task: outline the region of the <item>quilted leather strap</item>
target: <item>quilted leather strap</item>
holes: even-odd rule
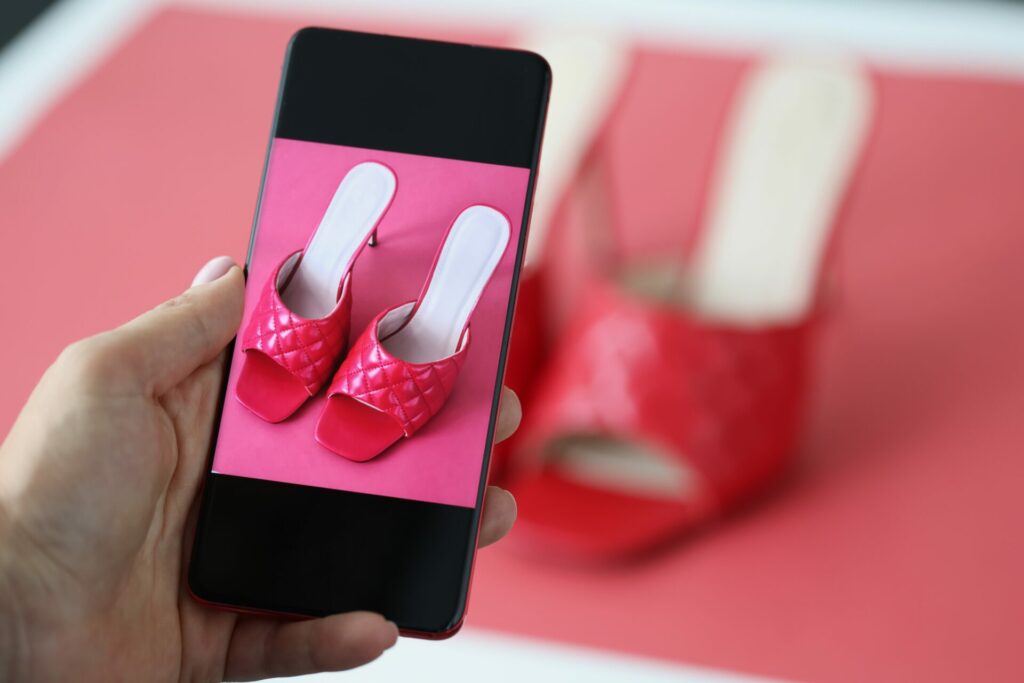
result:
[[[409,319],[414,306],[414,302],[386,310],[373,320],[355,343],[339,368],[328,390],[328,396],[346,395],[391,416],[401,427],[406,436],[410,436],[426,424],[443,406],[454,388],[469,347],[469,332],[468,327],[456,352],[451,356],[429,363],[409,363],[390,354],[381,343],[381,338],[398,330]]]
[[[786,461],[795,435],[803,393],[806,325],[749,329],[713,325],[672,306],[631,297],[610,284],[596,282],[585,296],[584,304],[566,330],[538,388],[523,438],[524,448],[537,465],[548,444],[561,437],[587,435],[644,443],[681,459],[699,475],[720,506],[744,494]]]
[[[306,319],[291,311],[281,299],[280,290],[285,287],[301,256],[301,252],[295,252],[280,263],[266,283],[242,337],[242,350],[247,353],[263,353],[300,380],[312,396],[329,380],[345,347],[349,332],[351,309],[350,276],[342,286],[337,307],[326,316],[318,319]]]

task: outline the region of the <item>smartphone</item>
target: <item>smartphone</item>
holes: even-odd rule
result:
[[[551,79],[550,69],[542,57],[530,52],[309,27],[294,35],[288,47],[248,257],[244,317],[231,353],[188,573],[189,588],[199,601],[236,610],[304,616],[370,609],[397,623],[402,633],[440,639],[457,631],[464,617]]]

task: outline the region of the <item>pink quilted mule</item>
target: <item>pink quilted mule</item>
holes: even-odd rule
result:
[[[319,225],[304,250],[292,253],[279,264],[266,283],[241,338],[244,361],[235,389],[236,398],[254,414],[269,422],[278,422],[290,416],[327,382],[344,352],[348,341],[352,300],[351,287],[351,268],[357,256],[368,243],[374,243],[378,223],[391,203],[396,187],[395,175],[385,166],[375,162],[366,162],[353,167],[340,183]]]
[[[469,321],[482,292],[504,253],[510,237],[510,222],[500,211],[478,204],[465,209],[449,227],[419,299],[384,311],[373,319],[340,366],[328,390],[328,400],[316,427],[315,438],[326,448],[353,461],[368,461],[388,449],[392,444],[421,430],[443,407],[454,388],[469,349],[470,336]]]

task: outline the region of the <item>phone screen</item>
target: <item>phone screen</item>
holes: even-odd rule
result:
[[[458,627],[463,615],[538,154],[551,73],[542,58],[525,52],[322,29],[303,29],[289,46],[248,259],[244,318],[232,352],[190,569],[190,589],[203,601],[239,608],[308,615],[364,609],[380,612],[408,633],[445,634]]]

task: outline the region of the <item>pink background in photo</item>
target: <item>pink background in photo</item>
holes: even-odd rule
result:
[[[240,348],[236,347],[213,468],[219,473],[470,507],[475,506],[494,387],[529,173],[527,169],[275,138],[271,153],[258,231],[250,265],[244,325],[268,276],[286,255],[307,245],[342,177],[356,164],[370,160],[385,163],[395,171],[399,183],[393,203],[379,224],[379,247],[364,249],[354,264],[352,340],[363,330],[370,319],[387,306],[417,299],[446,229],[461,210],[472,204],[485,203],[503,211],[512,221],[510,244],[471,318],[472,344],[455,389],[444,409],[411,439],[401,441],[369,463],[351,462],[323,448],[313,439],[314,427],[325,399],[322,391],[281,424],[268,424],[248,411],[234,398],[234,387],[244,359]]]

